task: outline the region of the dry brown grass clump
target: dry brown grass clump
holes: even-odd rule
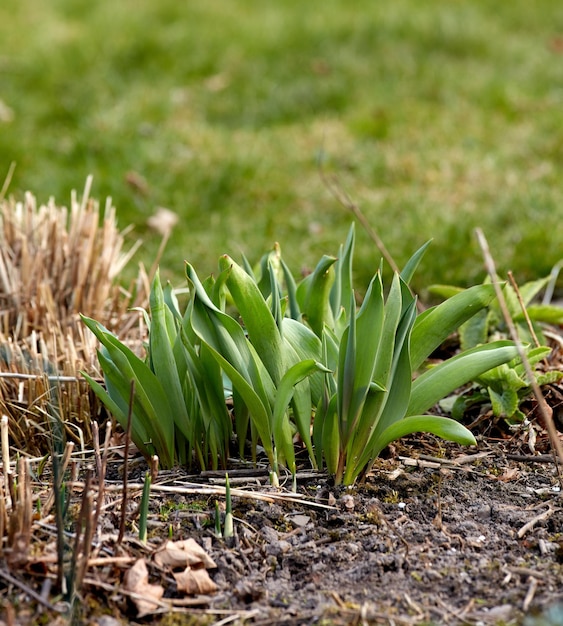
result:
[[[64,421],[87,425],[93,407],[86,383],[77,377],[81,368],[96,375],[96,344],[93,336],[87,332],[79,318],[80,313],[97,319],[121,337],[135,335],[131,331],[140,317],[131,307],[145,305],[149,293],[148,278],[142,267],[128,290],[119,284],[119,277],[141,242],[136,242],[128,252],[123,250],[125,231],[118,230],[115,210],[109,198],[102,213],[98,202],[88,197],[92,180],[88,178],[82,200],[72,193],[70,208],[58,206],[52,198],[46,205],[39,205],[32,193],[27,193],[22,203],[9,198],[0,202],[0,412],[10,415],[11,433],[16,442],[31,431],[43,431],[41,415],[57,413]]]

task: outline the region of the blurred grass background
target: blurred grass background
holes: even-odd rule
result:
[[[181,216],[162,261],[166,276],[181,284],[184,258],[191,261],[202,276],[214,271],[219,254],[244,252],[253,262],[277,240],[292,270],[313,266],[323,253],[335,253],[352,220],[326,188],[319,174],[319,159],[358,203],[400,266],[426,239],[435,238],[414,283],[419,290],[433,282],[472,284],[485,275],[472,229],[483,227],[500,268],[513,270],[519,282],[546,274],[563,255],[561,218],[563,205],[563,4],[557,0],[526,1],[398,0],[391,2],[328,0],[322,2],[229,0],[134,0],[84,2],[77,0],[4,0],[0,5],[0,180],[13,160],[18,165],[8,192],[19,198],[29,189],[43,201],[54,195],[59,204],[68,204],[71,188],[81,191],[87,174],[94,174],[94,197],[112,196],[122,227],[133,222],[145,241],[140,258],[150,267],[160,240],[145,224],[158,205],[167,207]],[[363,284],[373,272],[381,255],[359,229],[356,270]]]

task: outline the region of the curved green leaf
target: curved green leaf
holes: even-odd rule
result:
[[[428,410],[437,402],[455,390],[483,373],[516,357],[519,353],[516,347],[511,341],[497,341],[469,350],[449,359],[430,369],[416,379],[413,383],[410,401],[407,410],[407,415],[421,414]]]
[[[325,323],[332,328],[334,321],[330,300],[330,293],[335,277],[334,268],[337,258],[324,255],[319,262],[312,274],[306,277],[300,284],[297,289],[297,295],[300,305],[303,318],[309,325],[317,336],[321,336],[322,330]]]
[[[418,249],[412,256],[409,260],[401,272],[400,275],[403,281],[407,284],[409,284],[419,264],[427,249],[432,242],[432,240],[429,240]]]
[[[389,426],[386,430],[382,432],[377,442],[377,446],[374,450],[374,458],[388,445],[393,442],[404,436],[419,432],[424,432],[433,434],[443,439],[456,442],[462,445],[476,445],[476,441],[473,435],[466,427],[452,419],[443,417],[424,415],[412,415],[402,419]]]
[[[494,286],[485,284],[475,286],[458,293],[439,305],[427,310],[418,317],[414,325],[411,337],[411,357],[413,370],[417,369],[432,352],[442,344],[444,340],[462,324],[476,313],[491,303],[495,296]]]
[[[285,354],[281,334],[271,311],[255,281],[228,255],[224,255],[220,261],[220,267],[224,270],[229,270],[226,283],[245,325],[250,340],[256,351],[272,378],[274,384],[279,383],[285,370]]]

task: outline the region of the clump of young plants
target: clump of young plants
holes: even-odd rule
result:
[[[534,304],[534,300],[550,280],[550,276],[526,283],[517,290],[508,283],[503,286],[508,312],[514,323],[521,340],[526,346],[527,358],[534,371],[535,380],[539,386],[555,383],[563,377],[563,372],[541,366],[551,351],[550,347],[539,344],[546,342],[543,332],[545,324],[563,323],[563,311],[561,307],[549,304]],[[511,426],[524,422],[525,417],[520,408],[521,403],[532,395],[531,382],[526,378],[524,366],[518,358],[504,363],[474,378],[473,385],[455,397],[451,410],[453,419],[461,420],[466,412],[474,406],[489,405],[494,417],[503,419]],[[461,349],[469,349],[485,344],[493,338],[506,337],[507,331],[504,319],[497,300],[493,300],[488,306],[482,309],[459,327],[458,332]],[[461,294],[463,290],[453,286],[436,285],[429,288],[431,293],[445,297],[451,297]],[[491,280],[488,276],[484,284],[491,285]]]
[[[464,444],[475,444],[474,436],[456,420],[426,414],[434,404],[460,386],[517,356],[516,347],[509,341],[495,341],[465,351],[432,368],[420,371],[426,359],[453,331],[494,300],[493,286],[480,285],[459,293],[438,306],[419,314],[408,284],[427,247],[423,246],[393,279],[386,297],[380,268],[375,272],[359,308],[352,282],[354,228],[336,257],[324,256],[311,274],[297,283],[282,258],[278,247],[264,256],[255,272],[245,258],[241,266],[226,254],[220,258],[218,275],[201,281],[192,265],[185,264],[190,297],[183,313],[169,285],[163,289],[157,273],[152,286],[149,311],[145,313],[150,335],[144,360],[139,357],[92,318],[83,320],[100,341],[99,361],[105,376],[105,387],[88,377],[94,391],[125,428],[130,413],[132,439],[145,455],[157,453],[164,467],[183,462],[203,467],[225,465],[232,437],[237,441],[240,456],[249,448],[255,460],[259,445],[268,458],[275,484],[281,463],[296,476],[295,442],[307,451],[312,467],[326,467],[338,483],[352,484],[390,442],[410,433],[427,432]],[[130,407],[131,380],[135,380],[135,394]],[[229,396],[232,414],[225,407]]]

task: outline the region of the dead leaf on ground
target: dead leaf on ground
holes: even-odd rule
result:
[[[167,566],[173,569],[184,568],[188,566],[194,567],[199,566],[209,569],[216,568],[216,564],[200,545],[192,538],[181,541],[167,541],[165,545],[156,551],[154,557],[155,563],[160,566]]]
[[[136,606],[139,618],[155,612],[159,607],[158,602],[162,599],[164,592],[164,588],[160,585],[153,585],[148,582],[148,571],[144,559],[138,559],[132,567],[125,573],[124,584],[125,589],[144,597],[140,598],[134,597],[133,600]]]
[[[169,541],[154,554],[155,563],[159,566],[181,571],[173,571],[173,575],[177,583],[178,590],[190,595],[209,594],[217,592],[217,585],[212,581],[207,572],[207,568],[215,568],[216,564],[205,551],[193,538],[175,542]]]
[[[178,591],[183,591],[187,594],[192,595],[209,594],[217,592],[217,586],[211,579],[206,569],[202,567],[194,569],[188,566],[182,573],[172,573],[175,579],[177,584]]]
[[[518,467],[513,467],[511,468],[505,468],[502,474],[498,476],[498,480],[504,482],[508,482],[516,480],[520,477],[520,473]]]

